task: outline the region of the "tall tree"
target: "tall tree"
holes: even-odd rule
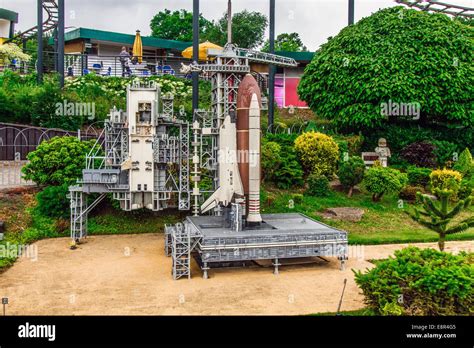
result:
[[[233,43],[240,47],[252,49],[257,47],[263,43],[265,31],[268,25],[268,20],[266,16],[256,12],[250,12],[244,9],[244,11],[237,13],[232,16],[232,39]],[[220,45],[224,45],[227,41],[227,12],[222,18],[215,22],[214,21],[212,27],[208,32],[206,36],[208,40]]]
[[[165,39],[183,41],[192,41],[193,34],[192,27],[192,22],[193,14],[183,9],[171,12],[170,10],[166,9],[160,12],[153,17],[150,23],[150,27],[152,32],[152,36],[155,37]],[[212,26],[212,22],[206,19],[200,14],[200,18],[199,22],[200,26],[200,34],[204,39],[207,32]]]
[[[291,33],[283,33],[278,35],[275,41],[275,51],[303,52],[308,51],[306,46],[303,43],[298,33],[295,32]],[[269,52],[269,41],[267,40],[264,45],[262,49],[263,52]]]
[[[449,126],[459,126],[474,127],[474,119],[472,110],[474,90],[474,77],[472,73],[474,57],[474,31],[472,27],[441,14],[435,14],[399,7],[393,7],[381,10],[341,30],[340,33],[323,44],[311,62],[307,67],[298,87],[298,94],[318,116],[333,120],[339,126],[348,128],[352,131],[365,130],[383,126],[392,121],[402,121],[404,116],[411,122],[423,125],[444,123]],[[414,106],[419,111],[417,116],[405,111],[405,116],[393,110],[388,119],[382,108],[394,101],[398,108],[403,103]]]

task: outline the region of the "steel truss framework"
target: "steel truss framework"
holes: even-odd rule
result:
[[[70,187],[71,213],[71,237],[74,241],[78,241],[87,236],[87,214],[109,193],[113,193],[113,198],[119,201],[123,210],[128,211],[132,210],[132,194],[130,188],[130,172],[135,168],[125,168],[124,165],[130,160],[129,151],[130,144],[128,124],[128,119],[126,113],[115,109],[110,112],[110,117],[105,123],[104,129],[90,152],[86,157],[86,167],[83,171],[83,176],[76,186]],[[189,163],[189,123],[176,117],[174,113],[173,97],[168,94],[159,99],[160,110],[156,104],[154,119],[157,131],[150,145],[153,149],[154,183],[152,191],[152,210],[157,211],[176,206],[179,210],[190,210]],[[154,85],[129,86],[129,90],[135,88],[155,90],[159,97],[159,89]],[[93,193],[100,193],[99,197],[91,205],[87,206],[87,196]]]
[[[452,16],[465,18],[472,19],[474,18],[474,8],[458,5],[448,3],[443,1],[431,0],[394,0],[398,3],[411,7],[417,8],[423,11],[441,13]]]

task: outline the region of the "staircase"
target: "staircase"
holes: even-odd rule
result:
[[[45,12],[46,10],[46,19],[43,23],[43,33],[50,32],[48,31],[52,30],[57,27],[58,23],[59,14],[57,0],[42,0],[42,5]],[[22,42],[32,38],[36,36],[38,32],[38,28],[39,27],[35,26],[15,36],[6,42],[9,42],[17,44],[21,44]]]

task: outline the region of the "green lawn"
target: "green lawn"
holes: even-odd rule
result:
[[[267,192],[263,193],[262,209],[264,213],[299,212],[335,227],[349,232],[349,243],[354,244],[374,244],[416,242],[437,242],[437,234],[413,221],[409,216],[404,213],[403,208],[399,207],[399,198],[393,195],[384,197],[381,203],[374,203],[368,194],[361,193],[355,194],[352,198],[348,198],[344,193],[331,191],[328,197],[317,197],[303,196],[302,201],[294,204],[294,208],[288,207],[293,194],[267,187]],[[338,221],[322,218],[321,213],[328,207],[357,207],[366,210],[361,222],[352,222]],[[466,232],[449,236],[446,240],[474,240],[474,227]],[[474,214],[474,205],[467,210],[458,219],[463,219],[470,215]]]

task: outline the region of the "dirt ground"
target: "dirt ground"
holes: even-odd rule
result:
[[[171,259],[164,256],[162,234],[92,236],[76,250],[69,250],[69,240],[64,238],[44,240],[33,244],[33,251],[37,250],[37,259],[30,253],[30,258],[22,257],[14,265],[0,276],[0,296],[10,298],[6,315],[259,315],[296,315],[336,311],[345,277],[348,281],[341,310],[355,310],[363,307],[363,298],[354,281],[352,269],[366,269],[374,266],[367,260],[384,258],[403,247],[407,244],[371,246],[365,246],[357,250],[360,257],[351,257],[345,271],[340,271],[338,261],[330,258],[328,263],[320,260],[310,264],[281,266],[280,275],[273,275],[272,268],[223,269],[210,271],[210,279],[203,280],[197,265],[193,264],[193,278],[174,281],[171,276]],[[447,242],[447,251],[474,250],[474,241]],[[435,243],[426,243],[422,247],[435,247]]]

